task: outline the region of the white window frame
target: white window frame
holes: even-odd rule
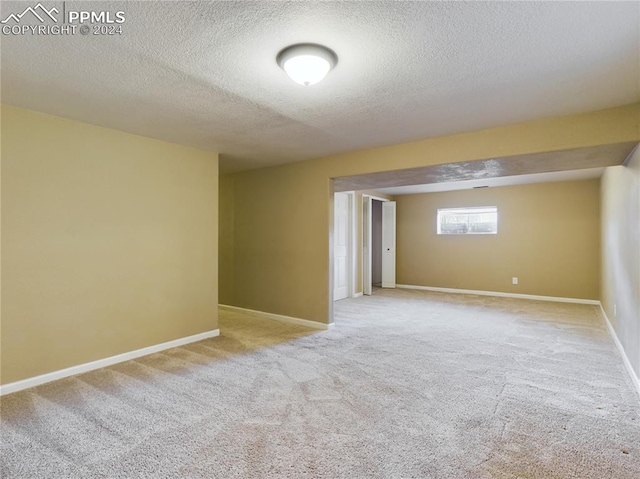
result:
[[[498,231],[498,210],[497,206],[484,206],[480,207],[465,207],[443,208],[438,208],[437,213],[437,235],[465,236],[466,235],[495,235]],[[466,233],[461,233],[443,232],[441,228],[443,216],[448,215],[478,214],[479,213],[496,213],[496,231],[488,232],[476,232],[472,231],[468,228]]]

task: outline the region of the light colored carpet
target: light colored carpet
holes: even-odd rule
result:
[[[596,308],[592,306],[384,289],[373,296],[336,302],[336,328],[321,332],[221,311],[222,336],[3,397],[2,402],[2,478],[11,478],[503,478],[640,478],[640,403]]]

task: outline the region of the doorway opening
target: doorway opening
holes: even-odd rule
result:
[[[364,194],[363,199],[363,246],[362,250],[363,280],[363,294],[368,295],[373,294],[373,285],[385,288],[395,288],[396,282],[396,203],[387,199]]]
[[[383,202],[380,200],[372,199],[371,220],[371,282],[373,287],[382,287],[382,206]]]

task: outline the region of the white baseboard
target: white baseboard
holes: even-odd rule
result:
[[[600,304],[599,300],[582,299],[558,297],[523,294],[499,292],[472,290],[448,288],[432,287],[412,285],[397,284],[395,287],[405,289],[412,289],[446,293],[463,294],[468,294],[486,296],[506,297],[511,298],[526,299],[557,302],[574,303],[596,305]]]
[[[628,357],[618,337],[616,332],[611,323],[601,303],[600,304],[600,309],[606,325],[609,332],[623,360],[626,369],[631,378],[632,382],[636,389],[640,399],[640,380],[638,376],[634,370]]]
[[[356,292],[358,293],[354,293],[353,298],[357,298],[363,296],[363,292]]]
[[[231,311],[240,313],[265,319],[273,320],[307,327],[317,329],[326,330],[333,327],[333,323],[329,324],[312,321],[299,318],[282,315],[260,311],[243,308],[229,305],[219,304],[220,309]]]
[[[56,380],[102,368],[150,354],[177,347],[187,344],[218,336],[220,332],[218,328],[210,331],[170,341],[102,359],[33,377],[0,386],[0,396],[44,384]]]

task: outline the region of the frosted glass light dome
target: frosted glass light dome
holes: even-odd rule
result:
[[[288,75],[295,82],[305,86],[313,85],[323,80],[327,74],[337,63],[337,56],[333,51],[323,46],[315,44],[296,44],[284,49],[278,54],[277,59],[278,64]]]

